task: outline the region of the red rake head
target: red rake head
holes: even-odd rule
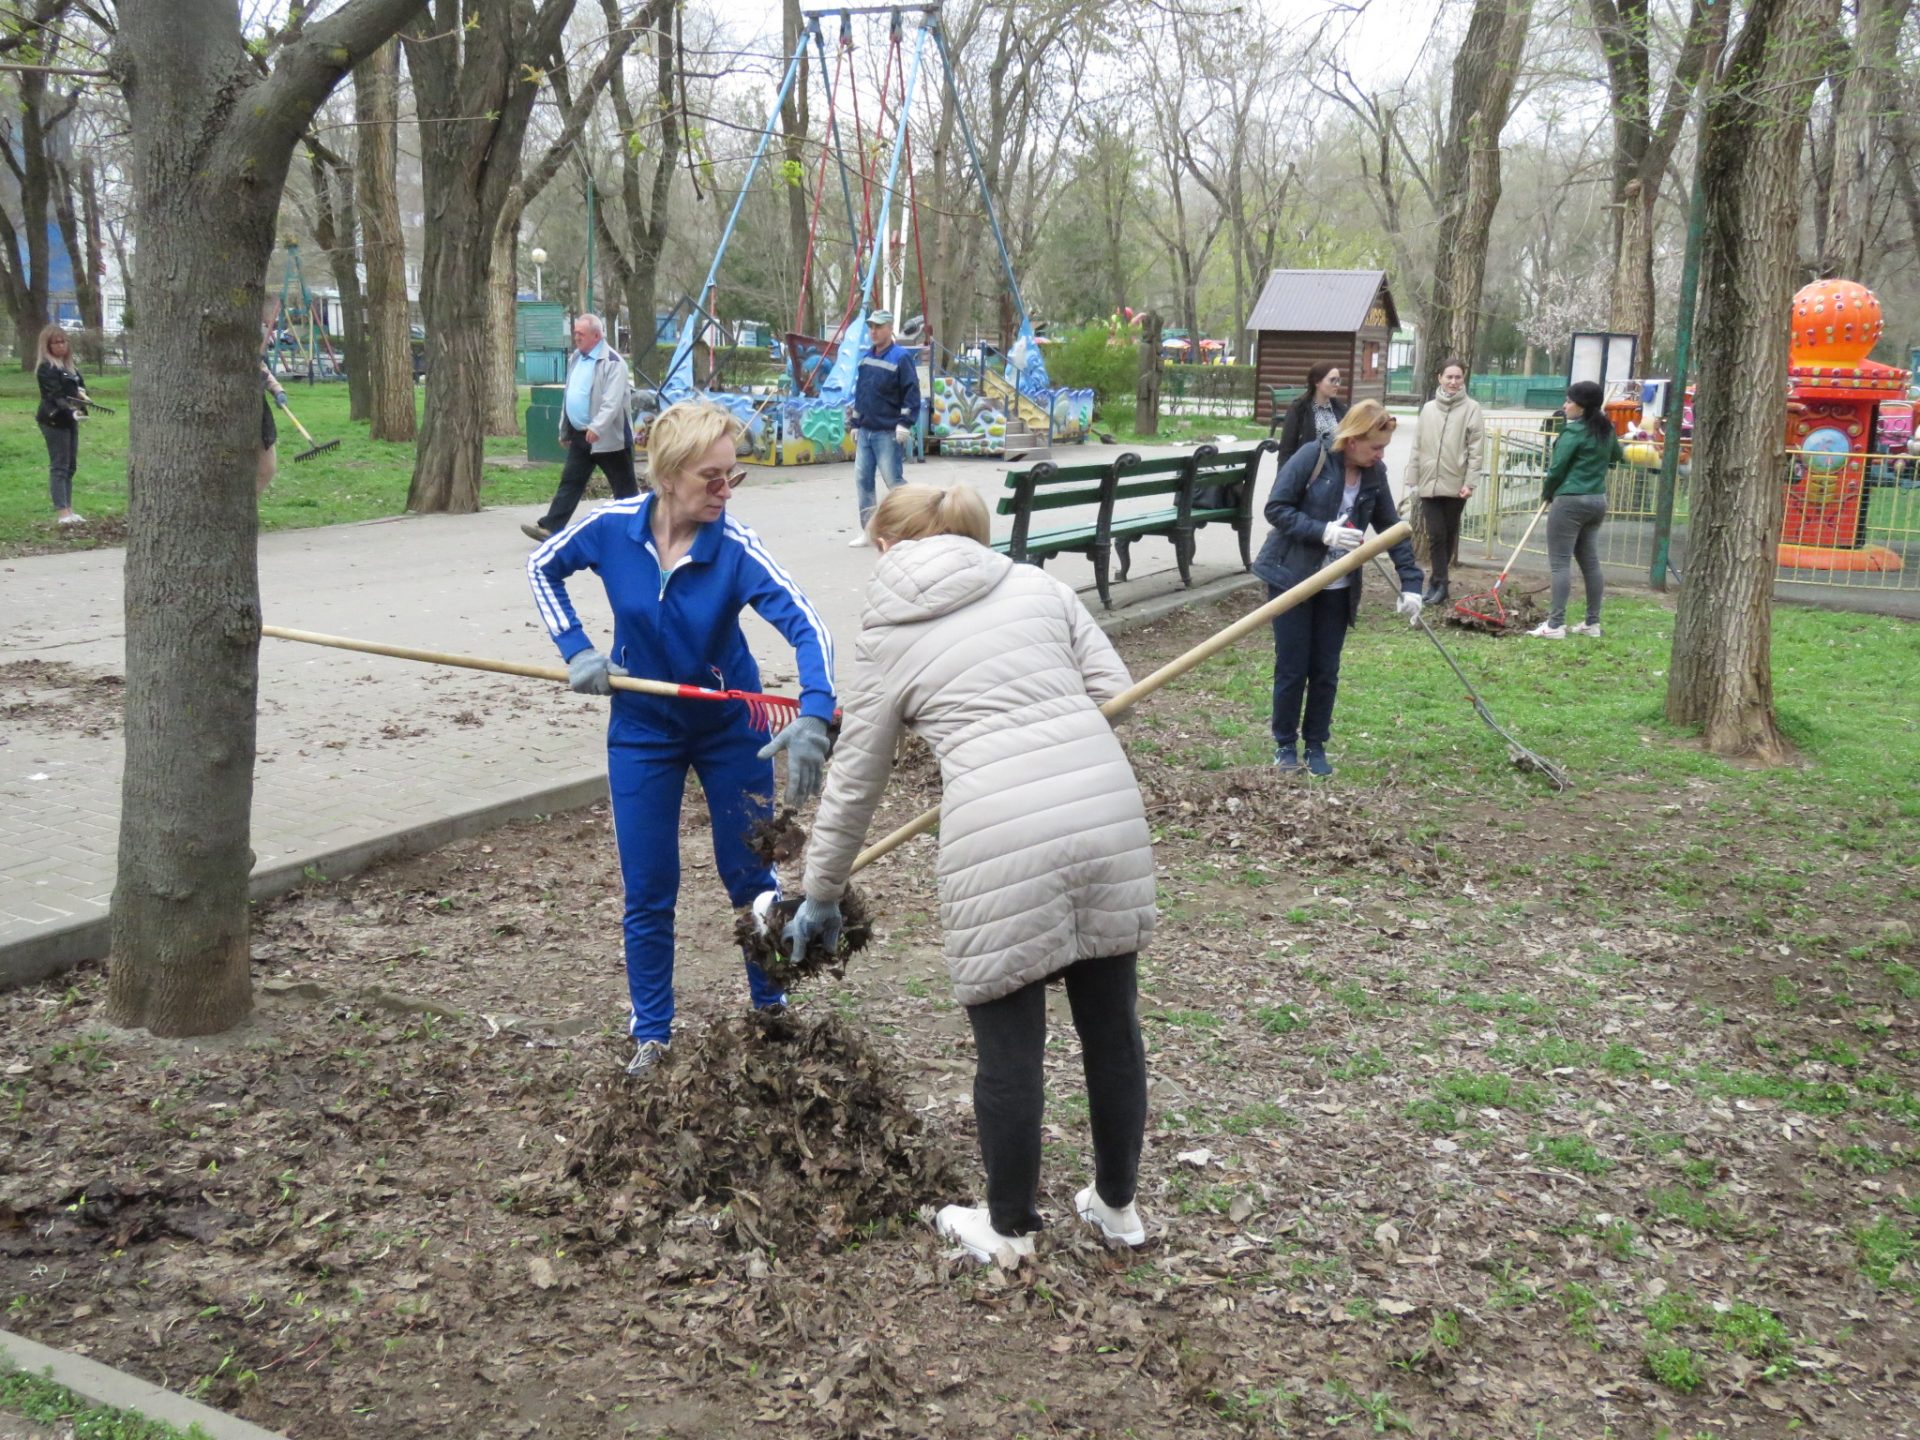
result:
[[[758,732],[772,734],[798,718],[800,711],[798,699],[760,694],[741,694],[747,705],[750,726]]]
[[[1504,627],[1510,623],[1511,617],[1503,602],[1498,584],[1492,591],[1465,597],[1455,603],[1454,611],[1461,616],[1493,627]]]

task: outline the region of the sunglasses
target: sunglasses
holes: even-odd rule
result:
[[[712,477],[701,477],[708,494],[718,495],[723,488],[737,491],[747,482],[748,472],[745,468],[737,466],[724,475]]]

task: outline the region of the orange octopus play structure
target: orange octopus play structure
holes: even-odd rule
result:
[[[1786,441],[1791,460],[1779,564],[1792,568],[1861,571],[1902,570],[1902,557],[1886,547],[1866,544],[1867,503],[1866,470],[1875,432],[1876,407],[1882,402],[1904,400],[1909,372],[1866,359],[1885,328],[1880,303],[1869,289],[1852,281],[1833,279],[1809,283],[1794,296]]]

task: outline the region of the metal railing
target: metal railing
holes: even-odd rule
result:
[[[1800,549],[1784,548],[1774,576],[1780,585],[1859,590],[1920,592],[1920,458],[1872,454],[1842,459],[1803,450],[1783,453],[1781,479],[1805,520],[1798,529],[1790,520],[1786,540],[1801,539]],[[1487,559],[1503,564],[1539,506],[1554,435],[1526,427],[1489,427],[1483,459],[1484,474],[1462,516],[1462,544],[1478,543]],[[1602,563],[1646,575],[1653,559],[1658,478],[1657,453],[1650,447],[1628,446],[1638,463],[1614,467],[1608,478],[1608,513],[1598,537]],[[1690,465],[1680,465],[1673,520],[1674,568],[1685,574]],[[1545,526],[1535,528],[1523,554],[1546,557]],[[1845,521],[1840,528],[1812,523],[1823,516]]]

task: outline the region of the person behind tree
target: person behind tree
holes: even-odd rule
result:
[[[1034,567],[1016,564],[989,548],[986,504],[964,483],[949,490],[908,484],[883,498],[869,525],[880,555],[867,591],[855,671],[844,694],[843,730],[806,856],[805,899],[786,933],[796,951],[837,941],[841,898],[905,730],[921,736],[940,759],[942,787],[938,872],[946,961],[978,1049],[973,1103],[986,1175],[986,1207],[945,1206],[936,1227],[984,1263],[1032,1254],[1041,1159],[1047,983],[1063,980],[1083,1055],[1094,1155],[1094,1182],[1076,1195],[1075,1212],[1111,1240],[1140,1245],[1146,1234],[1134,1202],[1146,1110],[1145,1057],[1137,1015],[1136,957],[1154,922],[1154,867],[1144,807],[1128,758],[1098,707],[1131,684],[1124,664],[1071,588]]]
[[[1444,605],[1448,598],[1450,567],[1457,555],[1462,514],[1481,467],[1485,428],[1482,408],[1467,392],[1467,375],[1463,362],[1450,358],[1442,366],[1435,395],[1421,409],[1405,480],[1405,493],[1418,496],[1429,545],[1429,579],[1423,599],[1427,605]]]
[[[752,530],[725,512],[745,476],[736,459],[743,428],[729,412],[711,404],[685,401],[660,413],[650,431],[653,493],[610,503],[540,545],[527,560],[538,613],[567,663],[574,691],[613,696],[608,734],[608,783],[625,893],[624,931],[634,1075],[650,1069],[668,1049],[674,1010],[674,916],[680,877],[679,821],[686,774],[696,773],[709,810],[716,864],[733,906],[745,906],[779,886],[772,868],[748,848],[749,830],[771,815],[774,755],[784,749],[788,762],[787,805],[796,807],[817,792],[829,747],[828,726],[835,712],[832,640],[814,608]],[[613,690],[611,677],[629,675],[712,689],[761,690],[760,672],[740,627],[739,613],[749,605],[793,645],[800,681],[800,715],[769,743],[752,727],[746,703],[696,702]],[[599,574],[615,617],[610,656],[595,648],[574,612],[564,581],[582,568]],[[785,1004],[785,997],[749,957],[745,963],[752,1003],[763,1010]]]
[[[1330,441],[1298,452],[1280,468],[1263,513],[1272,528],[1252,569],[1274,598],[1343,553],[1360,546],[1369,527],[1381,532],[1399,523],[1383,458],[1397,422],[1378,400],[1360,400],[1343,418]],[[1317,777],[1334,773],[1326,753],[1346,631],[1358,619],[1362,575],[1355,570],[1273,620],[1275,651],[1272,720],[1276,766],[1291,772],[1302,767],[1299,743],[1304,740],[1304,768]],[[1396,610],[1412,624],[1419,622],[1422,580],[1409,541],[1403,540],[1388,551],[1402,583]]]
[[[1329,443],[1338,425],[1348,411],[1347,403],[1340,394],[1344,381],[1340,367],[1330,362],[1322,362],[1308,369],[1306,390],[1289,408],[1282,433],[1278,462],[1283,464],[1300,449]]]
[[[57,524],[63,527],[86,523],[72,507],[72,486],[77,464],[78,421],[87,418],[87,395],[83,379],[74,362],[68,333],[59,324],[48,324],[38,337],[36,373],[40,398],[35,417],[49,454],[49,493]]]
[[[1595,381],[1577,381],[1568,388],[1562,409],[1567,422],[1552,451],[1542,499],[1548,504],[1547,545],[1552,588],[1549,616],[1527,634],[1541,638],[1565,638],[1569,633],[1599,639],[1605,580],[1598,554],[1598,532],[1607,512],[1607,483],[1609,468],[1625,463],[1625,454],[1604,408],[1604,392]],[[1572,563],[1578,561],[1585,587],[1585,620],[1570,627],[1566,624]]]

